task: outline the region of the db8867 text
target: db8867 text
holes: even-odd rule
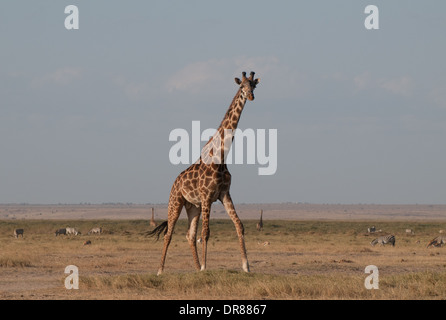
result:
[[[224,308],[224,314],[229,315],[227,314],[238,315],[263,315],[265,311],[266,307],[266,305],[248,305],[238,304],[226,305],[225,303]]]

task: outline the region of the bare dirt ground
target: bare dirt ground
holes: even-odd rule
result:
[[[0,299],[232,299],[446,299],[446,248],[425,249],[427,242],[446,228],[446,205],[373,205],[241,204],[236,207],[245,226],[245,236],[251,270],[250,276],[243,275],[235,230],[220,205],[213,206],[208,257],[209,274],[196,273],[185,236],[187,225],[184,213],[179,221],[170,247],[166,264],[166,275],[156,277],[163,241],[156,242],[146,236],[149,226],[152,205],[0,205]],[[365,265],[378,265],[381,278],[379,294],[364,290]],[[378,234],[393,233],[397,238],[397,246],[371,247],[369,243],[376,235],[367,233],[367,227],[372,225],[383,231]],[[65,269],[69,264],[79,267],[80,290],[67,290],[64,285]],[[54,237],[55,229],[68,226],[77,227],[83,235]],[[166,205],[155,205],[155,218],[158,223],[166,219]],[[263,212],[265,230],[259,233],[255,228],[261,208]],[[104,233],[100,235],[87,235],[88,229],[99,225],[103,227]],[[12,229],[22,226],[25,230],[24,238],[14,239]],[[415,235],[406,235],[405,228],[414,229]],[[91,240],[91,245],[84,245],[85,240]],[[189,287],[183,287],[182,282],[189,282]]]

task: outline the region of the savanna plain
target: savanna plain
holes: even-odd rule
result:
[[[0,299],[54,300],[59,299],[205,299],[209,300],[220,299],[240,300],[253,299],[362,299],[437,300],[446,298],[446,247],[426,248],[428,242],[440,234],[440,230],[446,230],[446,206],[414,205],[410,206],[281,204],[236,206],[245,227],[245,238],[251,273],[244,273],[241,268],[241,260],[237,237],[233,224],[223,212],[221,206],[214,206],[211,215],[207,270],[200,272],[195,270],[186,235],[187,221],[185,212],[178,221],[168,253],[164,275],[156,276],[163,244],[162,237],[158,242],[146,235],[154,228],[149,225],[152,205],[70,205],[36,206],[24,205],[0,205]],[[79,271],[79,289],[65,289],[65,279],[70,275],[63,272],[68,265],[75,265]],[[379,289],[366,289],[365,282],[369,274],[364,271],[371,264],[379,269]],[[371,246],[369,241],[384,234],[395,234],[396,245]],[[55,229],[73,227],[81,231],[80,235],[55,235]],[[159,205],[155,208],[157,224],[167,218],[165,206]],[[263,232],[256,229],[261,207],[263,211]],[[24,228],[24,236],[15,238],[12,231],[17,228]],[[92,227],[102,227],[102,234],[87,234]],[[375,225],[376,233],[369,233],[366,229]]]

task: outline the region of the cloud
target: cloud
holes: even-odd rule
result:
[[[401,76],[393,78],[381,78],[379,79],[374,77],[367,72],[353,77],[353,84],[357,91],[368,90],[383,90],[392,94],[404,97],[408,97],[412,95],[414,88],[415,83],[411,77],[407,76]]]
[[[446,108],[446,86],[440,87],[442,86],[438,86],[430,91],[428,94],[429,99],[438,106],[444,108]]]
[[[380,81],[379,86],[385,90],[394,94],[406,97],[408,97],[412,95],[413,88],[414,86],[414,82],[411,78],[406,76],[402,76],[402,77]]]
[[[264,86],[263,92],[272,98],[280,96],[291,97],[295,97],[307,92],[308,88],[305,75],[293,70],[288,66],[283,64],[278,58],[273,56],[255,57],[238,56],[230,58],[214,59],[192,63],[184,67],[171,76],[166,83],[166,88],[168,92],[181,91],[193,94],[201,94],[205,91],[214,94],[218,92],[220,86],[225,86],[228,80],[237,77],[241,77],[241,72],[245,70],[248,74],[252,71],[256,72],[256,77],[261,78],[261,85]]]
[[[207,61],[197,62],[187,65],[169,78],[166,85],[169,92],[177,91],[183,91],[191,93],[197,93],[217,83],[213,81],[218,81],[222,79],[222,74],[226,73],[227,68],[230,67],[230,61],[223,59],[221,60],[213,59]]]
[[[52,72],[39,77],[34,78],[32,81],[32,86],[37,87],[54,84],[58,85],[63,86],[70,84],[75,80],[81,77],[82,72],[80,68],[68,67],[64,67],[56,70]]]
[[[359,90],[365,89],[370,85],[371,81],[371,77],[369,73],[367,72],[360,75],[355,76],[353,80],[354,86]]]
[[[139,81],[129,80],[122,76],[117,76],[112,80],[114,84],[120,91],[124,92],[126,97],[133,101],[150,101],[153,96],[159,91],[157,85],[150,81],[146,79],[146,80]]]

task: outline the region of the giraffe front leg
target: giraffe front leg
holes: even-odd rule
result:
[[[243,225],[241,221],[238,217],[229,192],[224,195],[222,200],[224,207],[234,224],[238,235],[241,254],[242,260],[242,267],[245,272],[250,272],[249,267],[246,250],[244,238],[244,229]]]
[[[203,215],[202,222],[202,258],[201,271],[205,270],[206,268],[207,247],[207,243],[209,238],[210,232],[209,225],[210,209],[211,205],[207,202],[206,204],[202,203],[202,217]]]
[[[199,260],[197,250],[197,245],[196,238],[198,226],[198,222],[201,214],[200,209],[191,204],[187,204],[186,209],[188,217],[189,227],[186,237],[189,243],[192,253],[195,265],[198,271],[201,269],[200,261]]]

